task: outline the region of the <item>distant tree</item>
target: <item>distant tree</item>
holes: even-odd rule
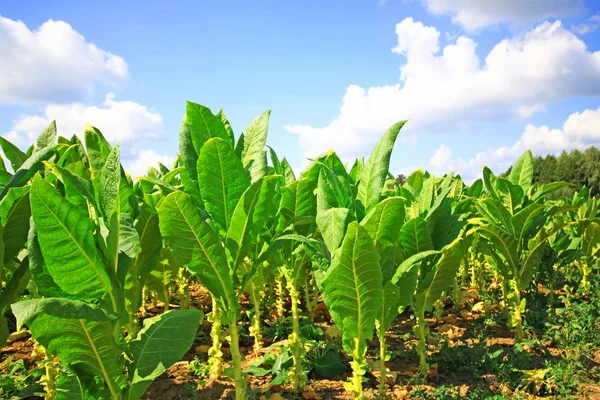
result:
[[[401,186],[405,183],[407,182],[407,178],[404,174],[398,174],[395,180],[397,186]]]

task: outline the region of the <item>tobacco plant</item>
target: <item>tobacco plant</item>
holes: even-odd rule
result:
[[[252,265],[240,280],[238,273],[243,267],[269,216],[274,210],[273,196],[275,183],[280,177],[276,175],[266,176],[266,154],[264,150],[268,123],[268,112],[255,119],[239,138],[235,148],[231,128],[222,113],[214,115],[205,107],[189,102],[183,122],[180,140],[182,164],[186,167],[181,176],[185,192],[177,191],[166,196],[158,206],[161,233],[167,242],[176,260],[187,268],[213,296],[213,328],[219,328],[222,320],[227,323],[233,363],[233,375],[237,400],[246,397],[246,379],[242,371],[238,328],[239,301],[248,281],[256,271]],[[220,360],[220,332],[213,329],[213,372]]]

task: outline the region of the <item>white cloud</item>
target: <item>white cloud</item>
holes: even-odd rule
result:
[[[170,156],[157,153],[155,150],[150,150],[142,149],[136,154],[134,159],[126,160],[122,163],[125,169],[133,178],[146,175],[149,167],[151,166],[158,169],[158,164],[159,162],[170,168],[176,159]]]
[[[442,144],[434,153],[430,160],[430,164],[433,169],[434,174],[443,175],[444,170],[450,161],[453,153],[451,149]]]
[[[405,57],[406,61],[400,70],[400,83],[368,88],[351,85],[346,90],[339,113],[326,127],[314,127],[303,125],[285,126],[288,131],[299,135],[299,141],[306,157],[313,157],[333,147],[344,160],[368,154],[381,134],[396,121],[411,118],[402,135],[431,132],[445,132],[467,129],[483,122],[511,118],[527,117],[544,109],[545,105],[574,96],[600,95],[600,52],[590,52],[583,41],[562,26],[560,21],[543,23],[526,33],[503,40],[494,46],[482,62],[477,55],[475,40],[463,35],[440,50],[438,30],[407,18],[395,26],[399,41],[393,51]]]
[[[146,106],[130,101],[115,101],[115,94],[108,93],[101,107],[89,106],[79,103],[65,105],[57,104],[50,104],[45,108],[43,116],[35,115],[23,115],[13,123],[12,130],[3,136],[20,147],[28,147],[52,120],[56,120],[59,134],[66,137],[70,137],[74,133],[82,135],[85,125],[89,124],[98,128],[111,143],[122,142],[131,142],[146,138],[159,138],[163,135],[162,117],[157,111],[149,110]]]
[[[123,85],[127,81],[128,71],[126,62],[120,57],[101,49],[89,42],[68,24],[62,21],[49,20],[33,31],[20,21],[15,21],[0,16],[0,89],[0,103],[10,104],[59,103],[71,102],[84,100],[92,94],[97,83],[115,86]]]
[[[554,17],[562,17],[571,16],[584,8],[583,0],[423,0],[425,7],[432,13],[439,15],[450,15],[453,21],[468,30],[473,30],[501,23],[528,24]]]
[[[584,149],[592,145],[600,146],[600,108],[593,110],[588,110],[571,114],[564,123],[562,129],[552,129],[547,126],[541,126],[537,127],[531,124],[527,125],[519,140],[512,145],[489,150],[479,153],[474,157],[466,161],[461,158],[452,159],[452,150],[443,145],[438,148],[430,160],[431,169],[437,175],[442,175],[451,171],[457,171],[468,183],[480,176],[484,164],[489,167],[496,173],[504,172],[512,165],[521,154],[528,150],[532,150],[537,155],[558,154],[564,150]]]
[[[600,14],[597,14],[587,19],[584,23],[572,26],[572,29],[579,34],[582,35],[596,31],[600,26]]]

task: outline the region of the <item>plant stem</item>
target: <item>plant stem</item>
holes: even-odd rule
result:
[[[298,305],[300,302],[300,295],[292,279],[287,279],[287,286],[291,299],[292,325],[292,332],[288,338],[288,344],[292,352],[293,366],[290,373],[294,391],[297,391],[303,388],[305,384],[305,376],[302,363],[304,352],[304,348],[300,334]]]
[[[277,283],[276,289],[277,293],[276,306],[276,318],[278,321],[282,321],[284,317],[284,306],[285,288],[284,284],[285,282],[285,278],[284,273],[280,272],[276,283]]]
[[[187,276],[185,276],[185,268],[180,268],[178,272],[178,296],[180,305],[180,309],[184,310],[190,308],[190,293],[189,280]]]
[[[380,352],[379,357],[379,368],[380,372],[379,379],[379,384],[378,388],[380,396],[385,396],[387,389],[387,378],[385,362],[386,356],[386,347],[385,332],[384,327],[379,323],[379,330],[378,334],[379,340],[379,348]]]
[[[350,387],[346,387],[347,390],[351,390],[356,400],[364,398],[364,395],[362,385],[364,375],[366,371],[366,356],[365,358],[366,349],[359,344],[359,339],[355,337],[355,345],[356,347],[353,353],[353,359],[351,363],[352,373],[352,377],[350,383]]]
[[[252,337],[254,337],[254,351],[258,353],[262,347],[262,340],[261,329],[260,325],[261,321],[260,293],[256,293],[260,291],[258,291],[251,280],[248,285],[251,301],[253,305],[254,309],[253,322],[249,329],[249,332]]]
[[[511,279],[509,283],[510,287],[512,290],[512,298],[509,303],[510,305],[510,322],[514,330],[515,334],[515,341],[518,342],[524,340],[525,336],[523,329],[522,321],[521,304],[521,298],[517,283],[514,279]]]
[[[417,348],[419,355],[420,361],[419,365],[421,373],[423,373],[426,377],[429,370],[429,366],[427,363],[427,353],[425,317],[424,314],[424,309],[417,310],[417,331],[419,342]]]
[[[208,353],[209,357],[210,372],[210,376],[216,379],[221,377],[223,370],[223,359],[222,361],[223,354],[221,348],[222,325],[221,322],[221,312],[214,298],[212,299],[212,310],[209,319],[212,322],[211,333],[213,344]]]
[[[589,293],[589,288],[590,282],[589,278],[591,271],[590,265],[589,264],[589,260],[585,259],[581,264],[582,276],[582,280],[581,284],[582,294],[586,295],[587,294]]]
[[[231,311],[229,320],[230,346],[234,372],[235,398],[237,400],[246,400],[246,378],[243,376],[241,366],[241,356],[239,348],[239,342],[237,326],[237,319],[235,316],[236,311]]]

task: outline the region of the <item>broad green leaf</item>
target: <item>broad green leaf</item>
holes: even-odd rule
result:
[[[148,288],[154,292],[158,300],[162,302],[167,306],[170,302],[170,292],[169,287],[176,281],[180,266],[169,249],[163,247],[159,258],[154,267],[150,272],[145,283]]]
[[[280,188],[281,194],[281,200],[278,212],[278,222],[277,231],[281,231],[293,223],[296,232],[307,235],[312,229],[310,225],[300,225],[299,221],[315,217],[316,213],[316,203],[314,194],[312,192],[312,187],[308,179],[304,178],[290,183],[285,186]]]
[[[222,108],[216,115],[216,116],[220,118],[230,138],[232,145],[232,147],[235,142],[234,133],[230,123],[223,110]]]
[[[441,258],[436,265],[431,278],[427,277],[420,281],[415,296],[414,304],[415,308],[419,309],[423,307],[427,310],[431,310],[434,303],[439,299],[442,294],[452,283],[455,277],[463,257],[464,239],[459,238],[443,249]]]
[[[94,236],[95,225],[85,212],[70,203],[56,192],[52,186],[38,175],[33,180],[30,194],[31,200],[32,215],[37,231],[42,254],[49,272],[54,280],[62,290],[68,293],[77,295],[85,293],[91,297],[98,298],[106,294],[109,296],[113,310],[117,308],[114,292],[114,288],[108,271],[96,246]]]
[[[4,314],[12,303],[21,295],[27,285],[31,276],[29,269],[29,257],[25,257],[16,270],[12,274],[11,278],[5,285],[0,295],[0,315]]]
[[[38,150],[50,146],[54,146],[57,142],[57,134],[56,121],[52,121],[38,137],[35,144],[35,148]]]
[[[349,225],[341,247],[334,255],[331,266],[322,282],[327,308],[331,313],[334,321],[341,330],[345,351],[354,356],[362,356],[366,350],[366,340],[372,339],[375,321],[378,311],[383,300],[382,277],[379,265],[379,259],[373,242],[366,229],[360,226],[356,221]]]
[[[323,211],[317,212],[316,223],[320,231],[324,241],[329,251],[333,253],[340,245],[344,237],[346,225],[347,225],[349,214],[349,210],[346,208],[330,208]]]
[[[92,126],[86,125],[84,132],[85,143],[90,164],[93,170],[98,171],[102,168],[111,150],[111,146],[98,129]]]
[[[506,232],[512,234],[514,233],[514,227],[511,222],[512,214],[506,209],[501,201],[495,198],[488,197],[476,200],[475,203],[480,215],[488,222],[496,226]]]
[[[4,228],[3,235],[4,255],[3,260],[5,265],[12,261],[19,253],[26,243],[29,229],[29,222],[31,215],[31,210],[28,187],[23,187],[26,189],[24,195],[22,188],[11,188],[5,198],[0,201],[0,220]],[[5,215],[6,208],[10,209]],[[13,206],[8,206],[11,201]],[[20,197],[14,198],[20,194]],[[20,190],[12,190],[14,189],[22,189]]]
[[[600,249],[600,224],[591,221],[583,233],[582,242],[582,252],[586,257],[591,258],[596,256]]]
[[[366,214],[379,203],[381,199],[381,193],[384,188],[385,182],[389,169],[389,164],[394,144],[397,136],[400,130],[407,121],[402,121],[393,125],[386,131],[373,150],[365,167],[358,188],[358,199],[363,203]]]
[[[193,344],[200,323],[204,314],[198,309],[189,309],[180,311],[168,311],[163,314],[144,320],[144,326],[135,339],[128,344],[134,361],[132,365],[133,375],[127,398],[131,400],[139,399],[145,392],[152,382],[172,365],[181,359]]]
[[[111,393],[120,394],[125,385],[122,356],[123,350],[115,340],[114,335],[114,317],[97,306],[78,301],[53,298],[44,298],[24,301],[11,305],[13,312],[17,318],[18,328],[25,324],[30,328],[33,338],[46,348],[49,353],[57,356],[59,360],[69,365],[82,377],[98,376],[109,386]]]
[[[81,208],[88,208],[88,202],[95,207],[97,203],[94,194],[94,190],[92,185],[90,182],[66,169],[55,164],[49,163],[45,163],[46,167],[60,179],[64,185],[66,198],[73,204]]]
[[[206,209],[211,215],[215,223],[223,233],[227,232],[236,205],[244,192],[250,185],[250,179],[240,160],[235,155],[232,147],[227,141],[219,138],[214,138],[207,141],[200,151],[197,168],[200,188]]]
[[[498,179],[488,167],[484,165],[483,172],[483,182],[487,191],[491,197],[498,199],[500,198],[497,189],[498,183]]]
[[[230,276],[225,252],[221,242],[216,234],[206,222],[200,217],[199,210],[193,205],[191,197],[184,193],[177,192],[167,195],[158,209],[160,230],[162,235],[169,245],[177,262],[188,268],[208,290],[224,310],[231,308],[237,303],[233,288],[233,283]]]
[[[383,286],[383,301],[380,313],[377,319],[385,331],[389,329],[393,321],[399,315],[398,310],[401,305],[402,299],[400,289],[398,286],[389,281]]]
[[[76,298],[77,296],[70,295],[63,291],[56,283],[49,272],[42,255],[35,226],[32,218],[28,237],[28,241],[27,245],[29,265],[33,281],[35,282],[38,294],[43,297],[53,297]],[[85,297],[85,293],[81,298]]]
[[[317,200],[317,211],[323,211],[333,207],[342,207],[351,209],[353,201],[351,188],[348,183],[342,182],[336,174],[326,165],[322,165],[319,175],[316,194]]]
[[[432,242],[433,247],[439,250],[456,239],[463,225],[459,214],[452,211],[452,202],[450,198],[445,198],[443,202],[428,216],[428,227]]]
[[[404,203],[402,198],[398,197],[390,197],[377,204],[375,208],[365,217],[361,223],[366,229],[375,244],[377,248],[383,248],[395,245],[399,239],[401,229],[404,222]]]
[[[507,264],[512,271],[519,271],[519,266],[518,243],[514,237],[492,226],[489,225],[478,228],[480,235],[488,239],[494,247],[494,254],[502,255]]]
[[[534,174],[534,163],[533,156],[531,150],[527,150],[513,165],[511,171],[507,179],[514,185],[518,185],[522,188],[524,192],[527,192],[532,183]]]
[[[245,191],[237,204],[232,217],[225,242],[232,256],[235,268],[242,262],[249,249],[248,247],[256,243],[256,238],[266,224],[270,216],[275,212],[276,206],[274,202],[275,188],[275,184],[281,177],[278,175],[272,175],[263,177],[253,184]]]
[[[433,250],[433,246],[429,232],[428,225],[424,219],[418,217],[408,221],[401,229],[400,238],[400,243],[404,251],[405,256],[408,257],[424,251]]]
[[[361,223],[367,230],[371,238],[374,242],[376,249],[380,257],[380,262],[384,284],[390,279],[393,274],[394,260],[392,256],[394,251],[394,246],[398,243],[401,229],[404,223],[405,214],[403,198],[398,197],[390,197],[381,202],[365,217]]]
[[[419,215],[423,215],[429,211],[432,206],[434,197],[435,189],[435,178],[431,177],[423,180],[422,188],[418,195],[416,199],[418,205]]]
[[[198,164],[198,154],[194,148],[194,145],[192,141],[191,132],[187,116],[184,115],[181,125],[179,136],[179,152],[181,157],[181,161],[184,168],[181,172],[181,181],[184,186],[184,191],[192,196],[196,205],[203,208],[204,206],[200,192],[198,181],[197,162]]]
[[[250,168],[252,182],[255,182],[267,173],[263,166],[267,166],[262,161],[266,154],[265,150],[267,138],[269,121],[271,110],[268,110],[263,113],[254,119],[244,131],[244,147],[242,153],[242,163],[245,167],[250,164],[253,164]]]
[[[199,154],[205,143],[212,138],[221,138],[231,146],[233,146],[229,133],[225,127],[221,116],[213,115],[210,109],[199,104],[193,103],[188,101],[186,104],[186,114],[191,134],[191,139],[196,153]]]
[[[296,175],[295,175],[291,165],[290,165],[289,161],[284,158],[281,162],[281,167],[283,170],[283,176],[285,176],[285,181],[286,185],[288,185],[296,180]]]
[[[119,201],[119,192],[121,176],[121,170],[119,150],[119,146],[117,144],[111,151],[107,157],[101,171],[100,182],[100,187],[98,193],[98,203],[103,213],[104,217],[108,220],[117,212],[117,216],[121,211]]]
[[[436,250],[428,250],[413,255],[405,259],[398,267],[391,280],[392,283],[397,284],[402,281],[403,278],[415,265],[432,257],[440,254],[440,251]],[[410,292],[411,297],[414,291],[414,287]],[[416,280],[415,283],[416,286]]]
[[[35,174],[38,171],[43,167],[43,161],[47,160],[54,155],[55,151],[54,147],[46,147],[36,151],[31,154],[13,175],[0,194],[0,200],[4,198],[7,194],[9,189],[12,187],[17,187],[25,185]]]
[[[27,158],[26,154],[21,151],[21,150],[6,139],[0,135],[0,145],[6,158],[10,161],[13,171],[17,171]]]

